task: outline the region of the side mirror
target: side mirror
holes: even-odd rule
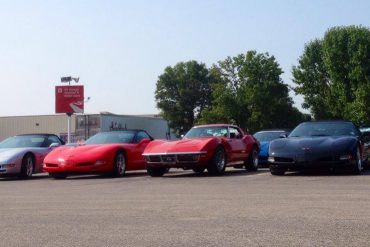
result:
[[[61,144],[59,143],[53,143],[48,147],[51,149],[61,146]]]
[[[280,134],[279,138],[287,138],[287,134],[285,133],[281,134]]]
[[[236,134],[234,133],[230,133],[230,137],[231,139],[235,139],[236,138]]]

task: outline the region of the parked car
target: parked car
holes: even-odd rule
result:
[[[361,127],[360,130],[363,136],[364,142],[364,150],[365,148],[364,155],[367,162],[367,164],[366,168],[369,168],[370,164],[370,127]]]
[[[299,124],[290,134],[287,138],[279,139],[275,140],[270,143],[268,163],[270,163],[270,170],[272,175],[282,175],[288,170],[299,170],[317,168],[346,168],[358,174],[362,172],[363,168],[364,140],[358,128],[351,121],[313,121]]]
[[[176,141],[156,140],[150,143],[146,148],[143,154],[146,158],[148,174],[152,176],[161,176],[168,171],[169,168],[174,168],[193,169],[194,172],[201,173],[207,169],[208,173],[214,175],[220,175],[224,173],[226,166],[232,166],[240,168],[244,167],[248,170],[258,170],[258,161],[259,143],[253,136],[245,133],[237,126],[225,124],[215,124],[213,125],[206,125],[196,126],[189,130],[185,136],[180,140]]]
[[[269,145],[271,141],[276,139],[283,138],[288,136],[291,130],[285,129],[272,129],[268,130],[262,130],[258,132],[256,132],[253,136],[260,142],[259,161],[259,167],[265,167],[269,166],[267,161],[268,157]]]
[[[0,175],[4,175],[17,176],[22,179],[29,179],[33,174],[43,172],[42,165],[45,156],[56,147],[65,144],[58,136],[51,134],[25,134],[23,135],[17,135],[6,139],[0,143]]]
[[[85,143],[77,145],[67,145],[56,149],[46,156],[44,162],[44,171],[49,173],[50,176],[59,179],[65,179],[68,175],[77,174],[105,173],[107,172],[116,177],[123,176],[127,170],[140,170],[145,169],[145,161],[142,155],[145,148],[153,138],[145,130],[127,130],[123,131],[101,132],[87,139]]]

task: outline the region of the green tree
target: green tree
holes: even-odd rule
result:
[[[211,94],[210,79],[209,72],[205,64],[194,61],[176,63],[175,67],[166,67],[164,73],[160,75],[156,85],[155,97],[157,104],[157,106],[161,111],[162,116],[168,121],[171,128],[179,135],[188,130],[193,126],[194,122],[198,117],[204,108],[209,106]]]
[[[229,57],[215,65],[211,68],[210,73],[216,83],[212,85],[212,105],[203,111],[200,123],[219,122],[227,122],[236,124],[253,132],[265,128],[293,127],[307,117],[294,108],[292,100],[289,96],[289,89],[287,85],[282,82],[281,77],[282,71],[274,57],[266,53],[262,54],[255,51],[249,51],[245,54],[240,54],[234,57]]]
[[[358,26],[349,26],[347,27],[335,27],[328,30],[325,34],[323,39],[310,42],[306,45],[303,53],[298,60],[298,65],[293,67],[293,75],[294,81],[297,85],[295,92],[304,96],[304,108],[310,109],[316,119],[331,118],[349,119],[358,124],[366,123],[370,123],[370,32],[369,28]]]

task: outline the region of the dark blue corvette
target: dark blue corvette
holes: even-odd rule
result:
[[[270,165],[271,174],[276,175],[282,175],[288,170],[300,170],[314,168],[338,168],[336,167],[346,168],[357,174],[361,173],[363,169],[364,149],[364,137],[356,126],[352,122],[346,121],[315,121],[311,122],[305,122],[300,124],[292,131],[288,137],[275,140],[270,143],[268,161]]]
[[[281,138],[283,136],[288,136],[290,132],[290,130],[282,129],[275,129],[273,130],[264,130],[257,132],[253,135],[260,143],[259,162],[259,166],[262,167],[267,167],[268,165],[268,160],[267,162],[268,157],[269,145],[271,141]]]

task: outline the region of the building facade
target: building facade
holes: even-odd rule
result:
[[[131,129],[144,129],[152,136],[157,139],[172,139],[174,136],[169,129],[168,122],[160,117],[153,115],[148,115],[144,116],[138,115],[118,115],[110,113],[102,113],[98,114],[87,114],[71,115],[71,141],[74,142],[85,140],[98,132]],[[67,140],[68,119],[66,114],[57,114],[55,115],[23,116],[0,117],[0,140],[4,140],[8,137],[20,134],[35,133],[51,133],[60,136],[63,140]]]

